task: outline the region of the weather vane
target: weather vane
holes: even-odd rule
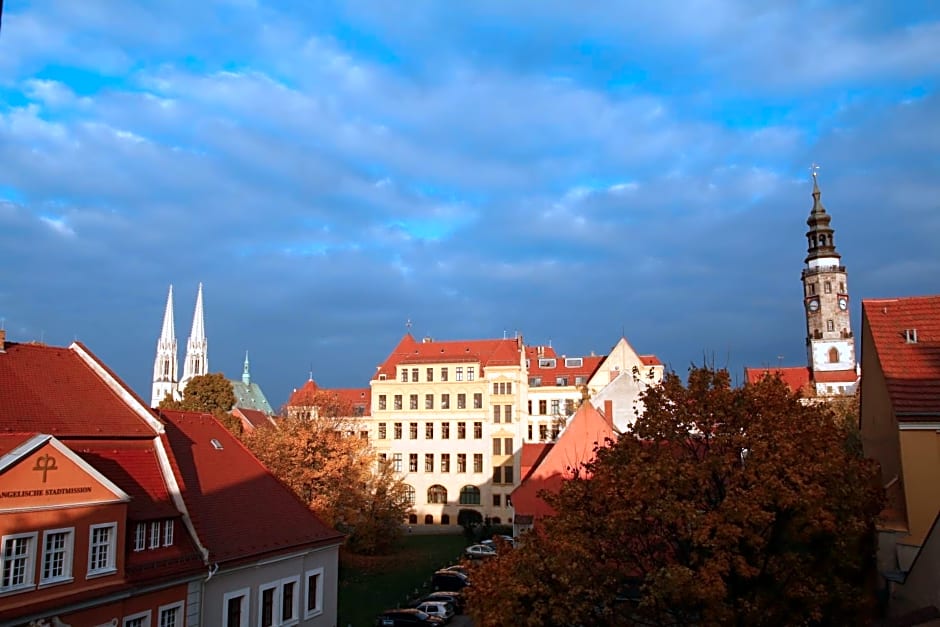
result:
[[[814,180],[817,178],[818,171],[821,167],[816,163],[814,162],[811,166],[811,173]]]
[[[410,331],[411,327],[412,329],[413,324],[410,318],[409,317],[406,321],[405,325],[408,330]]]

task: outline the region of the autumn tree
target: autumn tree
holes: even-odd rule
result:
[[[847,442],[847,430],[823,404],[804,404],[777,378],[732,389],[727,371],[692,368],[686,385],[674,372],[642,394],[646,410],[627,434],[597,450],[595,459],[579,469],[557,494],[543,494],[558,514],[543,521],[521,547],[483,565],[470,592],[469,606],[479,626],[527,623],[533,625],[841,625],[864,624],[872,611],[875,540],[874,520],[883,498],[873,463],[861,458]]]
[[[242,434],[243,429],[240,421],[230,413],[236,401],[232,385],[222,373],[210,373],[194,377],[187,383],[181,400],[177,400],[168,394],[159,405],[159,409],[194,411],[210,413],[226,426],[228,430],[238,436]]]
[[[295,415],[278,419],[277,426],[259,428],[246,436],[246,444],[260,460],[326,522],[348,535],[347,546],[354,551],[364,553],[381,553],[391,548],[400,539],[401,525],[410,507],[403,483],[383,464],[378,464],[375,454],[367,440],[348,432],[349,422],[343,417],[322,417],[311,419]]]

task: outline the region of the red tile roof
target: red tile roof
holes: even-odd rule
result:
[[[557,356],[555,351],[552,347],[540,346],[527,346],[525,350],[527,359],[529,363],[528,372],[530,377],[535,376],[541,378],[540,387],[549,387],[558,385],[557,377],[566,377],[569,385],[575,385],[575,377],[582,376],[585,382],[595,373],[606,357],[595,355],[580,357]],[[540,366],[540,360],[551,359],[555,360],[555,366]],[[580,360],[580,365],[569,366],[567,361],[573,359]]]
[[[273,419],[263,411],[251,409],[234,407],[232,411],[232,415],[241,420],[244,426],[248,429],[255,429],[265,425],[270,425],[274,424]]]
[[[563,481],[572,477],[572,470],[579,468],[581,464],[593,459],[596,446],[604,446],[606,440],[616,438],[608,419],[589,403],[582,403],[554,445],[546,451],[539,462],[511,495],[515,515],[531,515],[537,517],[554,514],[554,510],[537,495],[543,490],[555,492],[561,488]],[[536,454],[536,449],[532,448],[529,454]],[[527,451],[523,446],[523,455]]]
[[[155,439],[147,440],[75,440],[66,442],[69,448],[132,497],[128,507],[128,518],[134,520],[145,520],[175,517],[181,514],[172,503],[169,492],[154,449]]]
[[[400,364],[414,364],[456,362],[479,362],[481,367],[481,373],[487,366],[503,366],[520,364],[520,355],[521,339],[469,340],[448,341],[426,340],[418,343],[410,333],[405,335],[396,347],[379,368],[373,379],[378,379],[382,374],[388,379],[395,379],[396,367]]]
[[[892,405],[899,420],[926,417],[936,418],[940,411],[940,296],[926,296],[891,299],[866,299],[862,301],[863,322],[870,330],[878,360],[883,371]]]
[[[524,481],[535,467],[536,468],[554,444],[550,443],[523,443],[520,458],[520,477]]]
[[[76,351],[81,350],[90,355],[89,351],[77,343],[68,348],[54,347],[36,344],[6,343],[5,352],[0,353],[0,430],[8,432],[27,431],[47,433],[60,438],[82,436],[102,437],[117,436],[155,436],[155,430],[98,375]],[[142,409],[147,406],[101,363],[95,362],[125,389],[130,398],[140,401]]]
[[[345,402],[347,402],[355,408],[362,408],[362,413],[356,413],[356,415],[368,416],[371,415],[371,388],[342,388],[329,390],[335,393]]]
[[[638,355],[639,358],[643,365],[651,366],[662,365],[662,363],[657,356],[653,355]]]
[[[38,433],[33,432],[26,432],[22,433],[0,433],[0,457],[15,449],[29,440]]]
[[[300,388],[295,389],[289,398],[287,404],[289,406],[305,406],[309,399],[321,389],[312,378],[310,379]]]
[[[210,562],[236,562],[304,547],[334,545],[342,542],[342,535],[325,524],[263,466],[244,446],[210,415],[190,412],[163,411],[162,415],[166,424],[165,439],[174,453],[172,462],[189,513],[201,542],[208,549]]]
[[[779,376],[783,382],[787,385],[791,392],[796,393],[804,390],[805,387],[810,384],[811,377],[811,373],[808,367],[778,367],[776,368],[745,368],[745,374],[746,382],[751,384],[756,383],[765,377],[770,376]]]
[[[859,377],[855,369],[851,369],[845,370],[824,371],[818,370],[814,371],[813,376],[815,382],[820,383],[855,383]]]

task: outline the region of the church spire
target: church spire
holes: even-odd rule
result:
[[[181,383],[181,389],[194,377],[208,373],[207,342],[204,325],[202,282],[199,283],[191,333],[187,343],[187,353],[184,366],[184,374]]]
[[[807,221],[809,228],[806,234],[808,245],[807,257],[804,262],[811,265],[839,265],[840,256],[835,247],[834,240],[834,231],[830,225],[831,219],[821,201],[821,193],[817,182],[818,166],[814,165],[812,173],[813,183],[813,206]]]
[[[249,362],[248,351],[246,350],[245,360],[243,367],[242,382],[246,385],[250,385],[250,379]]]
[[[173,312],[173,288],[170,284],[164,315],[161,334],[157,343],[152,392],[151,406],[155,407],[169,394],[174,397],[177,395],[178,355]]]

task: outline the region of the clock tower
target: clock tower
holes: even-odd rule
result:
[[[841,263],[841,256],[836,250],[831,219],[820,199],[816,168],[813,169],[813,205],[807,222],[809,229],[806,234],[808,246],[802,277],[807,333],[806,340],[808,364],[817,395],[826,396],[854,393],[858,376],[857,372],[854,340],[850,320],[850,306],[846,268]]]

